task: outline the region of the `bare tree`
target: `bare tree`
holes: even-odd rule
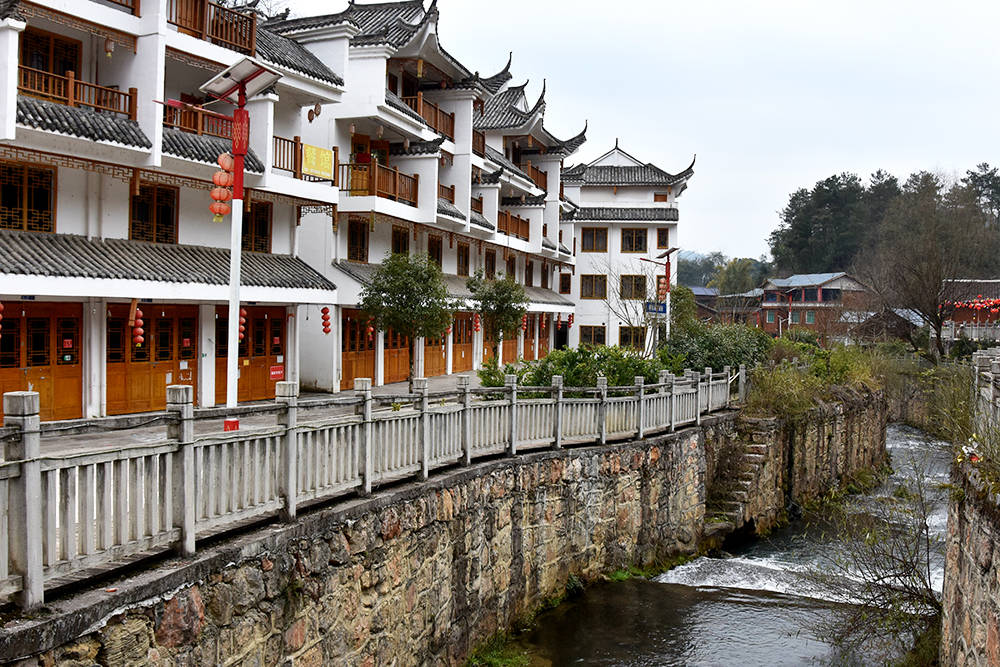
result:
[[[618,319],[625,326],[646,328],[644,353],[651,356],[656,350],[656,330],[649,326],[650,318],[646,311],[646,301],[657,301],[656,289],[657,278],[663,276],[658,265],[651,263],[643,263],[639,269],[630,264],[626,270],[622,264],[614,264],[605,256],[594,262],[595,271],[608,277],[605,303],[610,316]]]
[[[935,334],[937,355],[943,355],[942,327],[953,311],[950,303],[965,297],[963,285],[952,279],[979,277],[997,266],[991,258],[997,246],[997,233],[987,227],[986,218],[972,190],[959,184],[947,184],[943,178],[926,172],[919,172],[908,178],[901,193],[891,204],[869,247],[862,252],[857,260],[855,274],[873,288],[881,306],[909,309],[917,313]]]

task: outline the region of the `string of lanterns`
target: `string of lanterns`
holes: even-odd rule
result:
[[[321,313],[322,329],[323,333],[327,335],[331,333],[330,314],[330,309],[325,306],[321,309]]]
[[[144,323],[142,310],[136,307],[135,314],[135,318],[133,322],[132,339],[134,344],[139,348],[144,342],[144,331],[143,327]]]
[[[241,307],[239,311],[239,319],[238,336],[239,340],[243,340],[244,336],[247,312],[246,309]]]
[[[232,207],[227,203],[232,197],[231,187],[234,177],[232,172],[234,167],[234,158],[227,152],[219,155],[217,160],[220,170],[214,173],[212,179],[215,186],[210,193],[213,202],[209,207],[213,215],[213,222],[218,223],[222,222],[224,216],[230,213]]]
[[[959,310],[963,309],[974,310],[978,312],[985,311],[994,314],[1000,313],[1000,298],[985,298],[980,293],[976,298],[963,301],[954,301],[946,300],[943,304],[939,304],[939,310],[949,307]]]

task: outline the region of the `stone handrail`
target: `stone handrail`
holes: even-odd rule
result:
[[[596,387],[564,387],[558,375],[547,387],[519,387],[516,375],[507,375],[504,387],[473,389],[469,376],[459,376],[458,391],[435,393],[432,405],[427,378],[414,379],[415,393],[396,397],[379,396],[378,402],[393,401],[392,410],[376,410],[370,379],[355,379],[355,399],[335,401],[355,412],[299,422],[298,384],[277,382],[277,425],[195,438],[192,386],[178,385],[167,387],[167,411],[171,416],[165,441],[48,458],[40,453],[38,392],[11,392],[3,395],[5,425],[0,438],[0,598],[15,596],[23,609],[42,605],[46,590],[81,575],[120,568],[149,555],[174,549],[184,556],[195,553],[197,539],[267,518],[294,519],[300,506],[353,493],[370,494],[374,486],[411,477],[427,479],[432,470],[494,455],[642,437],[700,422],[703,414],[728,408],[735,377],[743,399],[747,372],[742,365],[736,374],[727,366],[721,373],[688,371],[678,377],[663,371],[654,385],[639,377],[628,387],[609,387],[604,377]]]

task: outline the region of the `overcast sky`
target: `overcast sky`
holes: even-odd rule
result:
[[[559,137],[571,136],[589,119],[588,143],[566,164],[592,160],[613,146],[616,136],[625,150],[670,172],[682,171],[697,153],[696,173],[679,202],[681,246],[689,250],[755,257],[767,252],[767,238],[791,192],[836,172],[853,171],[865,178],[880,167],[903,178],[913,170],[925,169],[960,175],[979,162],[999,163],[997,121],[1000,99],[998,30],[1000,2],[981,2],[749,0],[503,0],[440,0],[439,34],[444,47],[472,70],[487,75],[499,70],[512,50],[514,85],[529,79],[528,97],[532,102],[547,78],[546,126]],[[346,0],[287,0],[294,16],[340,12]]]

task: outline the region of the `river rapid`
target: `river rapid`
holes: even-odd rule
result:
[[[839,602],[829,591],[810,583],[801,573],[830,568],[828,555],[835,546],[826,533],[797,522],[726,557],[702,557],[651,580],[635,579],[619,583],[608,582],[589,587],[583,595],[541,616],[535,629],[521,637],[518,644],[530,654],[532,666],[563,665],[620,665],[629,666],[678,665],[796,665],[840,662],[831,644],[816,634],[817,621],[834,613]],[[890,425],[886,439],[894,473],[873,493],[851,499],[861,508],[917,476],[914,470],[925,470],[932,486],[949,481],[949,446],[909,427]],[[934,488],[930,530],[943,541],[947,519],[947,492]],[[943,578],[943,553],[932,563],[932,579],[939,592]],[[869,664],[865,658],[852,658],[847,664]]]

